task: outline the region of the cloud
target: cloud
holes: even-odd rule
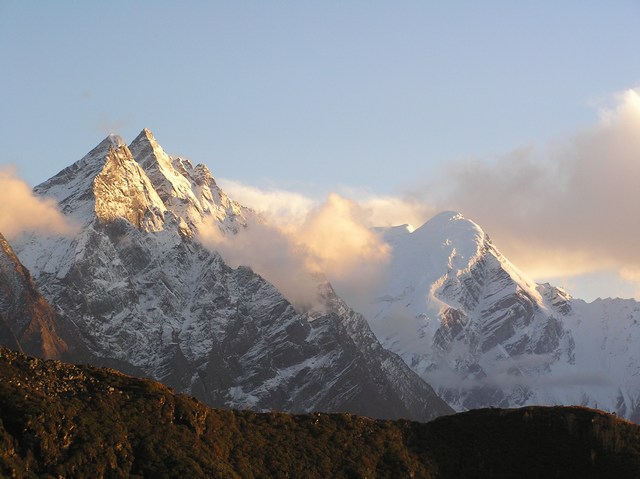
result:
[[[388,260],[389,248],[367,225],[366,212],[357,204],[336,194],[331,194],[323,204],[311,207],[298,222],[289,222],[282,225],[275,223],[253,223],[232,237],[223,235],[215,224],[204,224],[199,229],[199,238],[206,245],[219,251],[227,263],[233,266],[247,265],[274,284],[289,300],[302,310],[319,306],[317,295],[317,280],[313,278],[319,273],[325,275],[346,298],[350,305],[357,307],[367,301],[369,292],[384,272],[384,266]]]
[[[103,113],[98,121],[95,126],[96,131],[102,134],[107,135],[121,131],[127,127],[132,125],[133,121],[133,116],[130,112],[127,116],[123,118],[112,120],[108,115]]]
[[[302,224],[295,233],[298,240],[307,247],[310,254],[311,268],[320,271],[330,271],[335,276],[341,277],[347,274],[358,264],[366,260],[376,262],[387,257],[389,247],[381,242],[378,236],[370,230],[368,226],[367,215],[357,203],[333,193],[328,196],[325,204],[311,210]]]
[[[631,89],[616,95],[612,107],[600,110],[597,124],[542,145],[526,145],[498,157],[453,162],[443,171],[402,195],[378,196],[356,190],[342,190],[341,198],[347,198],[358,207],[358,224],[366,227],[394,225],[408,223],[418,227],[440,210],[457,210],[478,223],[492,238],[497,247],[518,267],[533,278],[571,278],[600,271],[617,271],[622,281],[635,281],[640,292],[640,248],[636,246],[640,233],[640,186],[640,90]],[[306,195],[277,189],[265,190],[226,180],[224,186],[234,198],[264,213],[274,223],[299,228],[313,210],[320,207],[320,202]]]
[[[281,189],[272,188],[267,190],[248,185],[238,181],[227,179],[219,179],[218,182],[225,192],[236,201],[257,211],[263,214],[270,219],[281,224],[302,223],[311,209],[317,206],[317,201],[302,194]]]
[[[527,273],[536,276],[564,276],[614,268],[631,277],[630,271],[640,271],[640,250],[636,241],[640,234],[640,186],[640,96],[638,90],[629,90],[617,96],[615,107],[602,111],[597,125],[552,143],[544,149],[530,145],[511,152],[494,161],[474,160],[457,163],[444,173],[438,184],[432,183],[420,189],[430,193],[414,192],[414,197],[426,204],[434,204],[440,209],[455,209],[479,223],[492,237],[500,250]]]
[[[228,195],[238,202],[263,214],[268,218],[281,224],[298,224],[303,223],[311,210],[318,207],[322,202],[317,199],[300,193],[276,188],[262,189],[235,180],[221,179],[217,181]],[[407,223],[417,227],[423,223],[438,212],[433,205],[429,205],[412,196],[374,195],[368,192],[350,188],[342,188],[339,193],[335,194],[356,204],[360,210],[360,222],[368,227],[385,226],[394,226]]]
[[[379,284],[386,272],[385,267],[389,260],[390,248],[379,236],[370,229],[370,219],[367,212],[355,202],[332,193],[323,205],[312,210],[299,228],[292,230],[293,236],[298,243],[303,245],[308,254],[306,264],[310,270],[324,273],[336,289],[356,309],[360,311],[369,300],[370,291]]]
[[[257,222],[252,223],[246,228],[232,236],[223,234],[215,222],[201,224],[198,229],[198,235],[201,242],[206,246],[219,252],[227,264],[235,268],[239,266],[248,266],[275,285],[278,290],[300,310],[304,310],[319,307],[317,283],[311,275],[306,263],[307,253],[302,245],[297,243],[293,235],[287,234],[276,226]]]
[[[606,372],[577,371],[554,375],[523,375],[505,371],[479,378],[473,378],[465,377],[459,373],[436,371],[428,374],[426,378],[428,383],[448,388],[453,388],[463,390],[471,390],[485,387],[503,389],[518,387],[526,387],[539,392],[549,388],[560,388],[583,387],[589,389],[596,387],[612,387],[612,381]]]
[[[3,193],[3,197],[0,203],[0,232],[9,240],[26,231],[32,231],[45,232],[63,235],[71,234],[75,231],[75,227],[58,209],[54,200],[44,200],[34,196],[30,187],[23,181],[16,177],[14,168],[0,168],[0,189]]]
[[[366,215],[367,224],[371,227],[384,227],[395,226],[403,224],[408,224],[414,227],[418,227],[439,212],[432,203],[423,202],[414,197],[406,195],[373,195],[369,193],[351,189],[346,189],[343,195],[355,202],[362,208]]]
[[[552,354],[525,354],[517,356],[504,358],[500,361],[490,363],[491,370],[485,375],[477,375],[444,367],[431,371],[427,375],[427,382],[442,387],[463,390],[470,390],[486,387],[490,388],[507,389],[517,387],[526,387],[539,392],[552,388],[577,388],[611,387],[611,379],[605,371],[585,370],[575,366],[560,365],[559,369],[553,370],[554,359]]]

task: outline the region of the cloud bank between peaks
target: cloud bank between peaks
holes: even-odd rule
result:
[[[361,214],[351,217],[361,228],[409,223],[417,227],[439,211],[456,210],[478,223],[490,235],[497,247],[523,271],[533,277],[574,276],[597,271],[614,270],[624,279],[637,282],[640,293],[640,248],[636,245],[640,234],[640,90],[632,89],[616,95],[614,106],[600,111],[599,122],[542,146],[526,145],[496,158],[479,158],[454,161],[443,171],[417,181],[401,195],[373,196],[351,191],[338,198],[350,202]],[[262,212],[275,224],[301,223],[312,210],[319,208],[319,201],[299,193],[275,189],[263,190],[234,181],[221,180],[222,187],[235,199]]]
[[[199,226],[199,237],[204,244],[218,251],[230,266],[247,265],[274,284],[288,299],[300,309],[318,308],[318,275],[325,276],[356,308],[364,303],[384,273],[390,249],[368,226],[366,211],[353,201],[331,194],[323,204],[311,207],[302,215],[296,205],[290,203],[291,213],[286,221],[254,222],[234,236],[224,236],[214,222]],[[301,204],[306,204],[306,200],[300,197]]]

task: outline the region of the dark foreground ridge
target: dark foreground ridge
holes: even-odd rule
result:
[[[531,407],[513,410],[487,409],[442,417],[428,423],[377,420],[346,414],[318,414],[296,415],[210,409],[189,396],[174,394],[170,389],[154,381],[133,378],[111,370],[37,359],[0,347],[0,477],[64,477],[68,478],[131,477],[214,477],[395,478],[608,477],[625,478],[640,477],[640,427],[599,411],[576,407]]]

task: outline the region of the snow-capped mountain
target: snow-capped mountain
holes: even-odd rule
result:
[[[254,212],[229,199],[219,188],[207,167],[167,155],[146,128],[128,147],[118,136],[109,136],[83,158],[33,190],[38,195],[56,200],[62,212],[77,224],[79,233],[66,237],[27,235],[14,244],[19,258],[29,268],[42,294],[54,305],[65,327],[73,330],[97,363],[152,377],[215,406],[293,411],[342,411],[387,418],[407,417],[424,421],[452,410],[397,356],[381,347],[363,317],[346,306],[326,283],[318,289],[327,310],[300,314],[272,285],[246,267],[231,269],[215,251],[208,250],[197,239],[198,228],[206,223],[216,225],[222,234],[231,235],[257,218]]]
[[[365,314],[374,332],[385,347],[397,353],[446,400],[457,410],[490,406],[509,407],[531,404],[578,404],[605,409],[635,420],[640,419],[640,303],[632,300],[599,300],[590,304],[572,298],[563,290],[547,284],[537,284],[522,273],[501,254],[479,226],[458,213],[446,212],[438,215],[413,232],[404,226],[378,230],[392,247],[389,279]]]

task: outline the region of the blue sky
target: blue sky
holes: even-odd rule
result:
[[[0,39],[3,161],[17,163],[23,176],[31,183],[42,181],[83,154],[112,130],[130,140],[144,127],[150,128],[168,150],[209,164],[216,175],[252,182],[268,180],[285,183],[309,183],[322,190],[342,184],[387,192],[403,186],[410,174],[425,173],[440,163],[471,155],[493,155],[530,142],[545,140],[593,121],[595,112],[591,104],[640,81],[640,67],[632,54],[640,41],[640,3],[636,2],[212,2],[48,2],[3,0],[0,4]]]
[[[602,109],[615,105],[614,94],[640,85],[640,65],[636,53],[640,40],[640,1],[439,2],[415,1],[286,2],[40,1],[0,0],[0,163],[16,165],[20,176],[33,186],[83,156],[108,133],[117,132],[130,142],[144,126],[151,129],[169,154],[179,154],[208,165],[216,177],[232,179],[261,188],[281,188],[316,197],[347,189],[374,195],[398,195],[432,182],[453,165],[470,160],[493,162],[515,150],[541,144],[541,149],[598,124]]]

